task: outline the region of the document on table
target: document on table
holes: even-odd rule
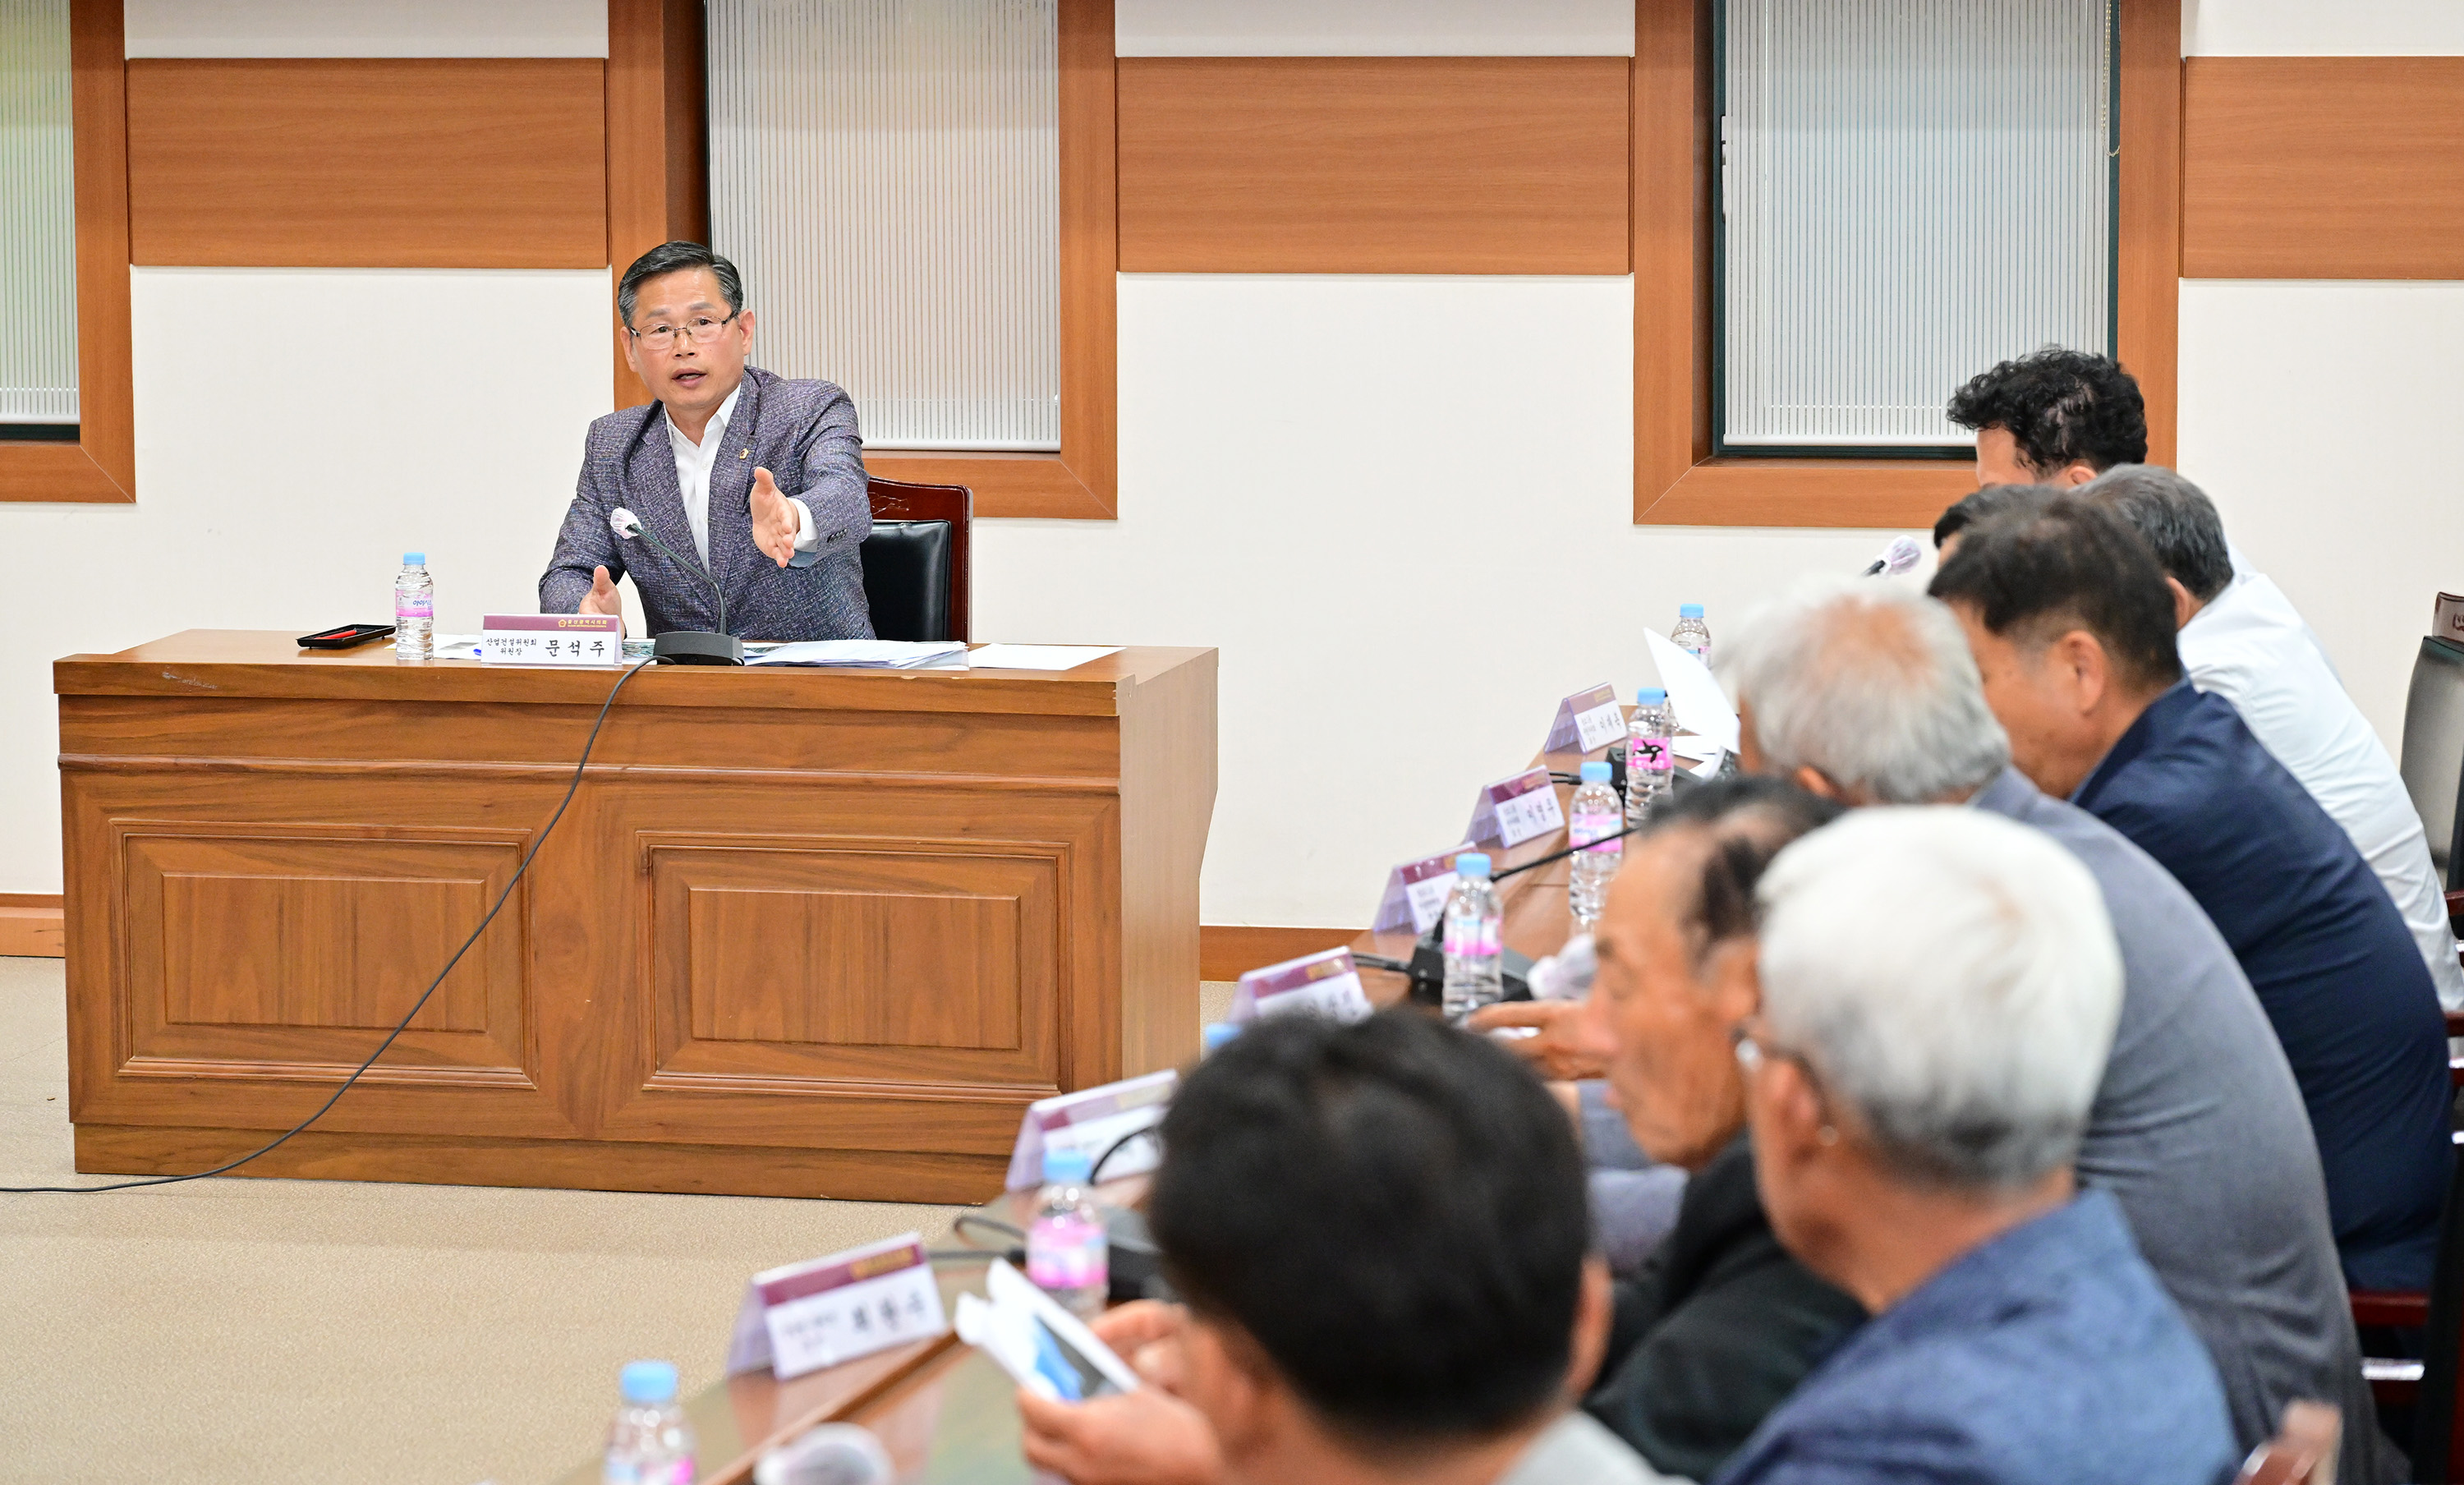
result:
[[[840,640],[784,643],[745,660],[745,665],[848,668],[920,668],[964,656],[966,648],[962,642],[908,642],[874,640]]]
[[[969,652],[968,661],[971,668],[1065,671],[1103,656],[1117,653],[1120,647],[991,644]]]
[[[1740,721],[1718,681],[1697,656],[1683,650],[1656,632],[1645,630],[1648,646],[1662,685],[1683,727],[1716,742],[1728,752],[1738,749]]]

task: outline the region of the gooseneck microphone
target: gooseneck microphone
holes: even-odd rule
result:
[[[673,631],[653,637],[653,657],[662,663],[719,665],[742,665],[743,641],[728,632],[724,592],[715,578],[700,564],[685,562],[627,508],[617,507],[610,515],[610,527],[621,540],[629,542],[638,537],[645,539],[672,565],[704,581],[715,598],[720,632]]]
[[[1883,551],[1859,574],[1864,577],[1903,574],[1914,568],[1921,559],[1923,549],[1915,539],[1903,534],[1894,539]]]

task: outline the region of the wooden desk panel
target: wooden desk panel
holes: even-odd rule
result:
[[[250,1173],[947,1201],[998,1191],[1011,1139],[1027,1101],[1186,1060],[1196,1046],[1197,880],[1214,790],[1214,653],[1128,651],[1066,674],[648,671],[626,684],[568,811],[499,917],[385,1057],[320,1122]],[[503,886],[555,809],[615,671],[519,670],[357,653],[302,656],[282,636],[199,633],[59,664],[71,1016],[71,1107],[81,1170],[173,1171],[244,1152],[311,1112],[402,1016]]]

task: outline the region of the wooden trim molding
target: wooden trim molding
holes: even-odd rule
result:
[[[1929,527],[1945,506],[1975,487],[1971,466],[1946,462],[1711,457],[1711,186],[1715,148],[1709,0],[1638,0],[1634,78],[1635,467],[1634,520],[1638,524],[1826,527]],[[2147,404],[2151,461],[2170,462],[2174,445],[2182,118],[2179,0],[2122,0],[2118,353],[2139,380]]]
[[[1236,981],[1243,972],[1331,948],[1343,946],[1356,940],[1365,930],[1241,925],[1202,925],[1199,930],[1200,979],[1211,982]]]
[[[62,895],[0,894],[0,957],[30,957],[61,958],[65,956],[64,912]]]
[[[123,5],[121,0],[72,0],[70,8],[80,435],[77,444],[0,442],[0,501],[99,503],[135,500]]]
[[[605,118],[606,187],[605,258],[609,271],[614,407],[637,406],[649,400],[648,390],[626,363],[622,332],[613,316],[614,288],[626,268],[644,253],[669,240],[709,241],[707,111],[705,75],[705,20],[702,0],[609,0]]]
[[[1631,65],[1620,56],[1226,56],[1128,58],[1119,64],[1120,270],[1134,273],[1625,275],[1630,266]]]
[[[2182,273],[2204,278],[2464,279],[2464,56],[2199,56],[2186,61],[2183,80]]]
[[[1112,519],[1117,512],[1117,211],[1116,115],[1113,0],[1059,0],[1059,119],[1061,405],[1061,449],[1057,454],[898,452],[868,456],[868,469],[883,477],[911,482],[967,485],[975,494],[975,516]]]

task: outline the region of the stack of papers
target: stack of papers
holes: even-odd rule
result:
[[[785,643],[746,659],[746,666],[784,666],[915,669],[956,658],[962,662],[967,650],[963,641],[908,642],[875,640],[839,640]]]

